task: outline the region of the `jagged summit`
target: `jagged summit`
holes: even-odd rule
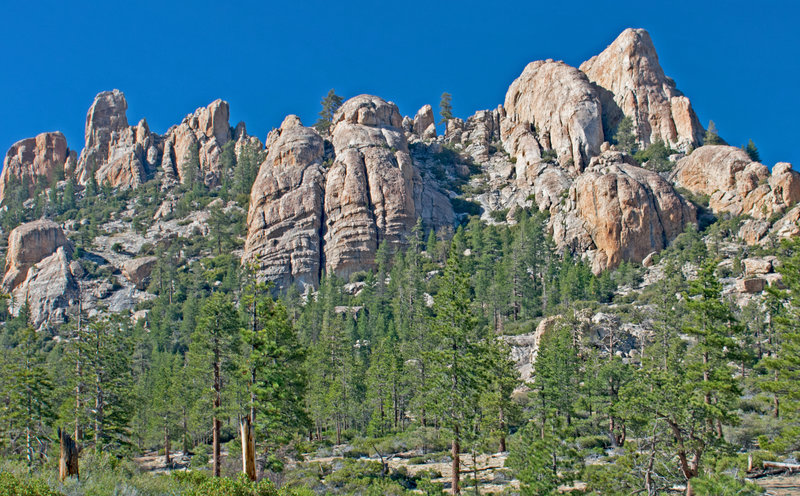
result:
[[[629,28],[622,32],[604,51],[580,65],[580,70],[599,86],[607,129],[615,128],[622,116],[630,117],[633,122],[640,145],[645,147],[659,139],[679,150],[686,151],[701,144],[704,131],[689,101],[676,87],[674,81],[665,75],[649,33],[645,30]]]
[[[244,122],[231,128],[229,103],[219,99],[192,112],[162,135],[150,131],[144,118],[135,126],[128,124],[126,96],[118,89],[97,94],[86,116],[85,147],[77,161],[60,133],[48,133],[16,143],[7,154],[0,184],[0,197],[9,182],[34,182],[42,176],[50,183],[59,165],[66,163],[65,174],[85,186],[91,177],[114,188],[137,188],[154,178],[167,196],[153,218],[157,220],[170,216],[178,202],[175,185],[200,182],[213,190],[231,182],[229,165],[247,148],[256,151],[247,221],[246,243],[239,258],[257,268],[259,276],[283,287],[293,284],[316,287],[324,271],[346,277],[374,267],[378,246],[402,247],[418,218],[426,230],[451,227],[477,212],[486,222],[496,222],[504,214],[510,223],[520,207],[549,211],[549,232],[559,250],[588,258],[597,273],[625,261],[642,262],[647,255],[665,248],[697,215],[675,186],[711,196],[711,210],[749,214],[761,221],[790,211],[800,196],[800,181],[790,166],[781,166],[773,176],[739,149],[727,150],[734,166],[702,144],[703,131],[689,101],[663,71],[650,35],[644,29],[626,29],[604,50],[576,68],[552,59],[530,62],[510,85],[502,106],[477,112],[467,119],[448,119],[444,134],[438,135],[431,105],[424,105],[413,117],[403,117],[395,104],[378,96],[362,94],[346,100],[333,114],[328,128],[321,133],[304,125],[292,114],[268,134],[265,143],[247,135]],[[622,117],[630,117],[639,150],[661,140],[675,150],[695,150],[689,157],[672,156],[673,175],[658,174],[609,143]],[[712,168],[726,184],[712,188],[698,186]],[[747,236],[755,244],[771,230],[761,224]],[[232,140],[235,158],[222,155]]]

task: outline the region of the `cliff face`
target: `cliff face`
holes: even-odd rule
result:
[[[560,62],[548,60],[529,63],[519,77],[510,86],[505,99],[505,118],[502,133],[504,147],[518,160],[529,163],[539,160],[546,151],[555,151],[560,166],[579,172],[587,165],[591,157],[597,155],[604,140],[602,121],[602,105],[598,94],[585,75],[577,69]]]
[[[219,186],[221,180],[220,159],[222,148],[232,137],[229,122],[229,104],[219,98],[206,107],[198,108],[194,113],[189,115],[177,126],[170,129],[164,137],[164,161],[161,166],[169,176],[178,179],[182,183],[192,180],[200,181],[211,187]]]
[[[325,199],[326,235],[325,261],[327,269],[345,277],[357,271],[372,267],[377,249],[383,241],[392,246],[401,246],[417,218],[414,200],[414,181],[418,174],[414,168],[402,128],[402,119],[396,106],[378,97],[367,95],[361,95],[346,101],[335,115],[332,139],[336,158],[327,174]]]
[[[644,29],[629,29],[624,31],[602,52],[582,64],[580,68],[592,82],[597,84],[603,104],[603,114],[608,129],[614,129],[623,115],[631,118],[640,147],[645,148],[658,139],[678,150],[686,151],[701,144],[704,131],[688,99],[676,89],[674,81],[666,76],[660,65],[656,51],[649,34]]]
[[[4,157],[2,176],[0,176],[0,202],[4,198],[10,183],[15,182],[20,185],[27,185],[26,190],[28,195],[32,194],[37,181],[42,180],[47,184],[51,184],[60,166],[67,170],[75,168],[75,153],[69,150],[66,139],[61,132],[49,132],[40,134],[33,138],[24,139],[11,146]]]
[[[596,273],[625,261],[641,262],[651,253],[663,249],[690,223],[697,222],[695,209],[677,190],[708,196],[712,212],[750,215],[740,234],[749,244],[761,242],[771,234],[788,237],[799,232],[800,175],[788,164],[778,163],[771,172],[740,149],[727,146],[701,146],[703,131],[689,101],[662,69],[648,32],[627,28],[606,49],[577,68],[552,60],[530,62],[508,88],[503,104],[463,119],[451,118],[437,131],[433,107],[424,104],[412,117],[402,117],[396,105],[377,96],[360,95],[346,101],[333,116],[329,133],[322,135],[291,115],[262,142],[248,135],[243,123],[231,128],[229,103],[219,99],[193,112],[161,135],[151,131],[144,120],[129,126],[125,95],[117,90],[98,93],[86,116],[85,147],[78,160],[61,133],[47,133],[15,143],[6,155],[0,185],[0,198],[11,184],[32,184],[42,179],[51,184],[63,164],[65,174],[84,185],[92,178],[113,188],[134,188],[155,177],[166,197],[152,220],[169,219],[181,199],[178,183],[201,182],[211,189],[229,186],[234,173],[228,166],[231,148],[236,158],[246,151],[254,164],[263,159],[251,191],[242,263],[253,265],[261,277],[283,287],[293,284],[316,288],[324,271],[348,278],[354,273],[374,267],[377,249],[384,243],[391,249],[402,248],[418,219],[426,230],[455,225],[477,209],[485,221],[512,221],[517,208],[533,208],[550,212],[549,231],[560,250],[589,258]],[[63,247],[69,260],[68,242],[58,226],[40,226],[12,233],[4,285],[12,291],[28,279],[28,270]],[[640,149],[660,140],[690,153],[677,160],[669,178],[643,169],[608,142],[622,117],[631,118]],[[145,289],[145,275],[132,277],[139,290]]]
[[[282,287],[292,284],[316,286],[319,282],[322,248],[323,199],[325,184],[323,165],[324,152],[323,139],[315,130],[303,126],[297,116],[288,116],[278,130],[278,136],[270,146],[266,160],[261,164],[258,175],[252,189],[247,222],[248,230],[243,263],[253,264],[264,278],[272,281]]]
[[[800,174],[793,170],[791,164],[779,163],[774,166],[772,172],[764,165],[751,160],[747,153],[736,147],[717,145],[699,147],[688,156],[678,161],[671,175],[671,179],[679,186],[695,194],[709,196],[709,207],[716,213],[726,212],[735,215],[748,215],[756,219],[766,219],[777,214],[782,215],[795,203],[800,201]]]
[[[87,114],[85,133],[85,146],[78,162],[76,174],[80,183],[85,184],[93,174],[99,184],[107,183],[113,187],[130,188],[136,187],[145,181],[149,173],[155,169],[160,153],[158,146],[158,136],[151,133],[144,118],[135,126],[129,126],[127,119],[127,100],[120,90],[101,92],[96,97]]]

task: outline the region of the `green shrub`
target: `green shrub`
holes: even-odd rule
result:
[[[479,215],[481,214],[482,209],[479,204],[475,202],[466,200],[459,198],[452,198],[451,203],[453,207],[454,212],[458,214]]]
[[[718,474],[714,475],[708,475],[692,479],[692,487],[696,496],[756,496],[764,493],[764,489],[753,483],[738,480],[731,476],[724,474]]]
[[[492,219],[496,222],[505,222],[509,211],[511,210],[507,208],[506,209],[496,210],[490,212],[490,215]]]
[[[7,472],[0,472],[0,496],[62,496],[64,494],[53,490],[44,482],[34,478],[19,478]]]

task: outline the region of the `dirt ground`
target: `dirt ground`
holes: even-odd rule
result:
[[[766,490],[766,496],[800,496],[800,473],[772,476],[754,480],[754,482],[762,487]]]

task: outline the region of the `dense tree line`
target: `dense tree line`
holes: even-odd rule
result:
[[[378,441],[419,433],[422,452],[448,444],[454,490],[478,483],[461,463],[462,453],[509,451],[507,464],[522,483],[522,494],[553,494],[582,480],[590,494],[661,494],[680,484],[697,494],[712,494],[724,485],[746,486],[721,472],[742,463],[739,447],[771,457],[797,450],[798,348],[800,241],[778,247],[787,290],[773,289],[762,309],[738,310],[722,295],[717,254],[691,228],[661,255],[667,277],[645,289],[635,302],[614,291],[638,284],[638,269],[628,264],[596,276],[583,261],[556,251],[546,234],[546,214],[522,212],[513,225],[488,225],[474,218],[454,231],[431,232],[418,223],[403,250],[380,246],[374,270],[355,274],[347,281],[327,275],[316,292],[301,294],[303,287],[280,291],[258,282],[253,271],[220,248],[227,236],[209,236],[197,250],[207,256],[189,258],[179,243],[161,249],[149,289],[156,297],[140,305],[147,317],[74,315],[54,338],[28,329],[25,310],[4,322],[0,360],[6,376],[0,389],[0,449],[6,457],[19,457],[33,469],[56,455],[56,426],[70,433],[82,450],[128,457],[154,448],[169,462],[173,452],[195,453],[198,469],[209,452],[213,476],[245,468],[221,454],[246,449],[245,426],[257,445],[258,476],[280,474],[286,461],[303,448],[366,442],[366,454],[383,457]],[[622,357],[621,336],[613,334],[590,340],[582,313],[613,301],[624,322],[650,322],[649,332],[637,337],[638,354]],[[522,385],[503,336],[532,332],[543,317],[560,316],[542,337],[530,382]],[[700,267],[695,277],[686,277],[682,268],[688,260]],[[587,464],[591,456],[607,456],[613,463]],[[768,426],[740,424],[774,418]]]

